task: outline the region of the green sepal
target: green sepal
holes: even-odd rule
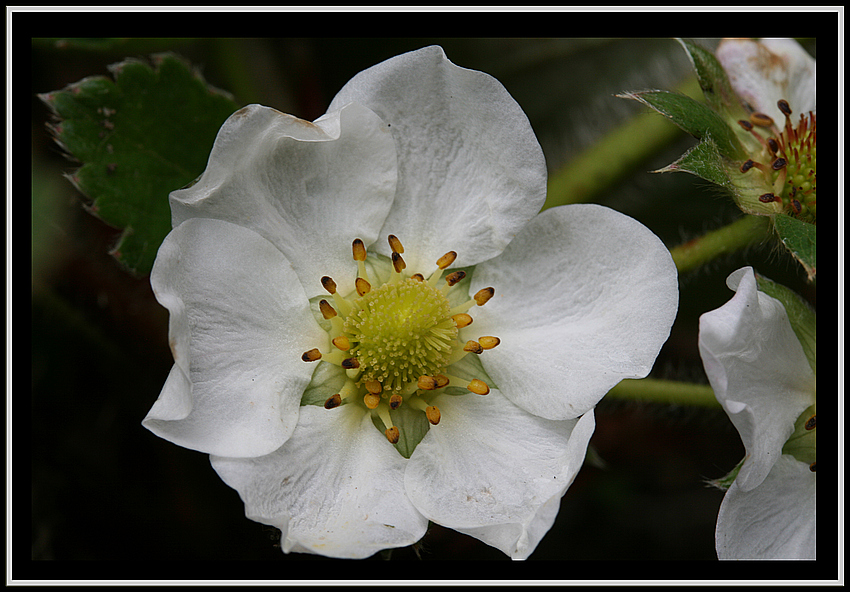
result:
[[[728,490],[734,482],[747,457],[744,457],[727,475],[715,480],[709,480],[708,484],[724,491]]]
[[[666,91],[641,91],[624,93],[618,96],[636,100],[648,106],[671,120],[686,132],[699,139],[709,137],[713,139],[720,153],[727,158],[734,160],[741,160],[745,158],[745,151],[735,133],[720,116],[704,104],[684,95]]]
[[[105,222],[124,231],[112,253],[128,270],[138,275],[149,273],[161,242],[172,228],[168,194],[190,183],[203,172],[217,132],[223,123],[238,107],[229,96],[212,88],[185,62],[170,53],[152,57],[153,65],[136,60],[128,60],[109,67],[114,79],[101,76],[88,77],[59,91],[38,95],[55,114],[57,121],[49,126],[58,144],[82,166],[67,177],[90,201],[89,210]]]
[[[723,163],[723,158],[718,149],[716,144],[710,136],[706,135],[703,139],[675,162],[654,172],[688,172],[708,181],[723,187],[730,188],[731,184]]]
[[[685,50],[692,64],[700,86],[707,103],[715,112],[727,114],[732,122],[746,117],[747,115],[730,83],[724,68],[714,54],[689,40],[677,39]]]
[[[793,433],[786,442],[782,450],[783,454],[788,454],[793,456],[798,460],[810,465],[816,462],[816,429],[806,429],[806,424],[810,418],[816,414],[816,403],[807,408],[796,420]]]
[[[793,257],[803,266],[810,282],[814,281],[816,274],[816,225],[805,222],[786,214],[777,214],[774,219],[774,225],[780,241]]]
[[[816,335],[817,327],[816,312],[805,300],[792,290],[756,273],[758,290],[778,300],[784,307],[790,323],[800,343],[814,373],[816,376]]]

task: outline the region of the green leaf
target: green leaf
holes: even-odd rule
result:
[[[810,282],[814,280],[816,275],[816,226],[785,214],[776,214],[774,221],[776,231],[783,245],[803,266]]]
[[[732,159],[741,159],[745,158],[745,152],[733,130],[727,125],[721,117],[707,106],[687,96],[667,91],[641,91],[625,93],[617,96],[633,99],[645,104],[670,119],[686,132],[699,139],[711,137],[722,155]]]
[[[190,183],[203,172],[216,135],[222,124],[238,107],[230,97],[210,87],[184,61],[170,54],[153,56],[153,66],[137,60],[128,60],[110,67],[115,80],[100,76],[86,78],[61,90],[39,96],[54,112],[58,120],[51,128],[57,142],[75,159],[84,164],[68,178],[91,201],[90,211],[107,223],[124,231],[111,253],[131,271],[140,275],[149,274],[160,244],[172,227],[168,194]]]
[[[694,70],[707,103],[715,112],[728,112],[732,120],[744,118],[745,114],[738,98],[731,86],[725,71],[720,63],[712,53],[689,40],[677,39],[687,53],[693,65]]]

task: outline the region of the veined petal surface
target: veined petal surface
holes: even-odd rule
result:
[[[392,58],[358,74],[344,86],[331,103],[330,111],[352,102],[364,104],[389,125],[396,143],[399,175],[395,202],[380,235],[395,234],[406,245],[416,246],[404,257],[410,267],[426,273],[436,268],[435,261],[451,249],[458,253],[457,267],[468,266],[490,258],[501,252],[519,229],[538,212],[545,199],[547,174],[543,153],[527,118],[519,106],[499,82],[488,74],[459,67],[449,61],[440,47],[431,46]],[[377,248],[382,254],[390,255],[387,244],[378,243]]]
[[[649,373],[674,321],[678,303],[677,271],[668,250],[654,234],[636,220],[601,205],[579,204],[548,209],[534,218],[499,256],[475,267],[469,293],[492,285],[496,296],[475,312],[475,327],[479,334],[499,336],[501,344],[481,357],[482,366],[507,398],[530,413],[550,419],[570,419],[585,414],[622,378],[643,378]]]
[[[386,123],[362,105],[348,104],[311,123],[264,106],[250,105],[234,113],[219,130],[206,170],[194,185],[171,193],[172,219],[175,226],[192,217],[221,219],[252,229],[274,244],[291,262],[309,298],[324,292],[319,279],[325,275],[336,278],[341,293],[352,292],[351,243],[358,236],[368,245],[374,242],[392,204],[396,186],[396,157],[392,136]]]
[[[213,468],[226,483],[238,491],[245,504],[247,518],[282,529],[281,544],[284,552],[306,552],[341,558],[366,558],[383,549],[413,544],[426,534],[427,521],[404,496],[403,473],[407,462],[374,426],[369,414],[359,405],[347,404],[332,410],[316,406],[302,406],[299,423],[291,439],[278,450],[266,456],[250,459],[211,457]]]
[[[170,311],[169,340],[176,363],[158,400],[142,423],[157,435],[186,448],[236,457],[264,455],[279,447],[290,436],[296,424],[301,395],[314,369],[300,360],[302,352],[328,340],[311,313],[307,299],[288,260],[273,245],[255,232],[228,222],[196,218],[182,223],[164,239],[150,278],[157,300]]]

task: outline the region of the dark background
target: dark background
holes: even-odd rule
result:
[[[333,561],[322,557],[281,553],[276,530],[246,519],[240,497],[216,476],[206,455],[178,447],[147,432],[140,423],[157,397],[173,361],[167,343],[167,313],[154,299],[147,278],[132,278],[107,253],[120,234],[85,211],[84,200],[61,175],[75,167],[52,141],[44,126],[50,115],[34,94],[56,90],[89,75],[108,75],[107,64],[170,50],[197,64],[210,84],[232,92],[240,104],[258,102],[309,120],[320,116],[337,90],[356,72],[394,55],[438,42],[455,64],[487,72],[499,79],[527,112],[553,172],[610,129],[642,110],[638,104],[613,97],[618,92],[651,88],[671,89],[692,73],[682,47],[670,39],[592,39],[387,38],[373,39],[259,39],[117,40],[112,43],[33,40],[31,48],[32,228],[32,358],[30,442],[25,441],[24,420],[16,420],[16,505],[28,503],[22,480],[28,460],[31,471],[31,561],[22,563],[18,577],[73,578],[370,578],[457,579],[456,571],[382,564],[344,562],[345,570],[314,570],[310,561]],[[706,486],[706,480],[724,476],[744,455],[738,435],[722,411],[618,401],[606,397],[597,408],[597,429],[591,441],[606,467],[585,466],[563,499],[557,522],[525,565],[511,564],[500,551],[448,529],[433,525],[418,549],[395,549],[391,559],[471,561],[462,578],[522,577],[555,579],[668,578],[663,565],[632,560],[707,560],[680,577],[706,579],[742,573],[714,561],[714,525],[723,493]],[[643,221],[670,247],[731,221],[739,214],[729,199],[690,174],[648,174],[673,161],[695,142],[682,132],[668,148],[640,165],[631,176],[595,200]],[[815,304],[816,292],[787,257],[767,246],[727,257],[681,277],[679,316],[651,376],[706,383],[696,345],[698,316],[725,303],[732,295],[723,282],[729,273],[747,263],[798,291]],[[538,560],[571,560],[576,569],[539,572],[528,566]],[[620,572],[587,560],[625,560]],[[502,566],[482,571],[474,560],[500,560]],[[816,56],[813,39],[806,47]],[[18,404],[15,417],[25,416]]]

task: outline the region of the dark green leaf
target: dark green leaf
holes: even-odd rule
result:
[[[136,60],[130,60],[111,66],[114,80],[104,77],[86,78],[59,91],[39,96],[56,114],[58,121],[52,128],[56,141],[74,158],[84,164],[68,178],[91,201],[90,211],[109,224],[124,230],[112,253],[130,270],[142,276],[150,271],[159,246],[171,227],[168,194],[196,179],[203,171],[218,129],[237,106],[228,96],[210,87],[183,61],[172,55],[165,54],[153,57],[153,66]]]
[[[803,266],[810,282],[816,277],[816,226],[785,214],[777,214],[774,223],[778,236],[785,247]]]
[[[643,91],[622,94],[621,97],[634,99],[645,104],[670,119],[686,132],[699,139],[711,136],[722,156],[733,159],[742,159],[745,155],[744,150],[732,129],[727,125],[721,117],[707,106],[691,98],[681,94],[664,91]]]

